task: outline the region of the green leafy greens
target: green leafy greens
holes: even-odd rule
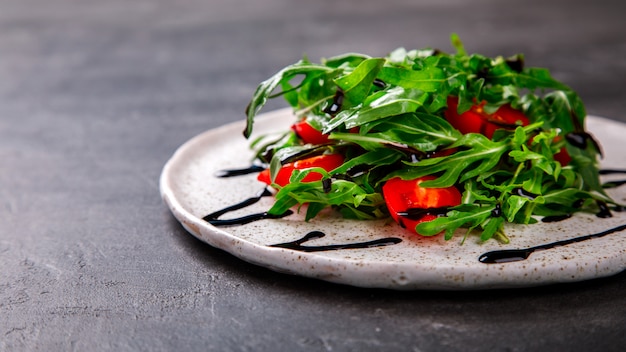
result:
[[[283,187],[273,184],[278,191],[270,213],[279,214],[294,206],[307,204],[306,220],[313,218],[324,208],[333,207],[348,218],[363,219],[383,218],[389,216],[381,190],[385,181],[393,177],[412,179],[432,174],[437,178],[421,184],[426,187],[456,187],[462,191],[462,204],[451,208],[445,216],[417,225],[417,232],[428,237],[443,232],[448,240],[460,228],[478,232],[482,241],[494,237],[507,240],[502,228],[506,222],[528,224],[536,222],[536,216],[560,216],[581,211],[597,211],[599,202],[614,204],[601,187],[598,168],[599,146],[584,129],[585,109],[578,95],[567,86],[553,79],[547,69],[525,68],[523,55],[491,58],[476,54],[468,55],[457,35],[451,37],[456,53],[450,54],[430,49],[413,50],[397,49],[384,58],[374,58],[360,54],[347,54],[313,63],[306,58],[283,69],[258,87],[247,109],[247,125],[243,135],[249,137],[253,129],[254,119],[268,99],[282,96],[293,107],[297,119],[305,119],[313,127],[329,136],[329,143],[322,145],[304,144],[292,130],[273,140],[262,138],[254,142],[258,160],[269,166],[273,178],[282,165],[306,156],[332,152],[345,154],[347,160],[341,167],[328,172],[320,168],[298,170],[293,173],[289,184]],[[493,111],[506,103],[521,111],[530,119],[530,124],[509,130],[498,130],[491,139],[479,133],[461,134],[444,117],[450,95],[458,98],[458,114],[467,111],[477,102],[485,102],[484,110]],[[324,179],[314,182],[298,182],[311,172],[321,173]],[[564,166],[555,156],[564,147],[572,160]],[[570,142],[572,136],[580,136],[578,144]]]

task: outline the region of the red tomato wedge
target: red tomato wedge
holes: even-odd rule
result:
[[[456,187],[438,188],[429,188],[421,187],[420,183],[427,180],[434,180],[435,176],[426,176],[411,180],[403,180],[400,178],[393,178],[387,181],[383,186],[383,195],[390,214],[395,221],[405,228],[414,231],[416,226],[420,223],[433,220],[439,216],[445,215],[448,207],[459,205],[461,202],[461,194]]]
[[[555,154],[554,155],[554,159],[563,165],[567,165],[571,161],[571,157],[565,147],[563,147]],[[560,136],[556,136],[555,141],[557,141],[561,140]]]
[[[486,113],[483,108],[486,103],[482,102],[481,104],[472,106],[469,110],[461,114],[457,113],[458,97],[448,97],[448,107],[444,114],[447,121],[454,127],[464,134],[469,133],[480,133],[491,139],[496,130],[501,129],[513,130],[518,126],[527,126],[530,122],[528,118],[523,112],[512,108],[509,104],[502,105],[497,111],[492,114]],[[564,147],[559,152],[554,155],[554,159],[558,161],[563,165],[567,165],[572,159]]]
[[[292,129],[304,143],[317,144],[324,144],[329,142],[328,135],[324,134],[320,131],[311,126],[308,122],[303,120],[292,125]]]
[[[288,184],[292,173],[295,169],[300,170],[316,167],[320,167],[327,171],[330,171],[342,165],[344,161],[344,157],[339,154],[325,154],[296,161],[296,162],[283,165],[279,171],[274,182],[280,186],[284,186]],[[270,170],[267,169],[260,172],[256,179],[269,185],[272,184],[270,176]],[[319,173],[311,172],[301,182],[311,182],[321,180],[323,176]]]
[[[469,133],[480,133],[491,139],[496,129],[503,129],[514,130],[518,125],[525,126],[531,122],[521,111],[513,109],[509,104],[502,105],[497,111],[492,114],[485,112],[483,108],[486,103],[485,101],[478,105],[473,105],[469,110],[461,114],[457,114],[458,101],[458,97],[448,97],[448,107],[444,113],[446,120],[454,127],[464,134]]]

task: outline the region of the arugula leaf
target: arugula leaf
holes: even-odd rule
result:
[[[358,66],[362,62],[370,58],[370,56],[362,54],[356,53],[348,53],[321,60],[322,64],[328,67],[335,68],[354,68]]]
[[[333,170],[332,174],[335,175],[345,174],[357,167],[364,166],[381,166],[393,164],[402,158],[403,154],[396,150],[383,148],[379,148],[369,152],[367,152],[356,157],[349,159],[337,169]]]
[[[388,84],[409,88],[418,89],[425,92],[436,92],[447,78],[441,68],[435,67],[430,67],[417,71],[407,68],[387,66],[382,68],[380,72],[379,78],[383,81]]]
[[[388,117],[416,111],[418,107],[422,106],[427,98],[427,95],[422,91],[417,89],[398,87],[394,87],[389,89],[375,93],[370,96],[361,104],[356,107],[342,111],[334,118],[330,121],[323,132],[327,133],[335,129],[339,126],[344,125],[346,129],[354,128],[369,122]]]
[[[292,182],[281,188],[276,195],[276,201],[272,207],[268,212],[271,214],[281,214],[290,208],[297,204],[309,204],[306,217],[307,221],[316,215],[317,212],[328,206],[340,206],[350,209],[354,211],[363,208],[369,208],[369,212],[359,212],[354,214],[360,214],[360,219],[372,219],[379,218],[387,214],[379,208],[384,207],[384,201],[380,193],[370,193],[365,190],[354,182],[345,180],[333,180],[330,191],[326,193],[322,181],[309,182],[305,183]],[[301,180],[309,172],[317,172],[324,173],[323,169],[313,168],[312,169],[302,170],[298,173]],[[322,207],[314,204],[320,204],[324,206]]]
[[[497,207],[493,206],[482,207],[478,206],[463,206],[456,210],[449,211],[446,217],[440,217],[432,221],[420,223],[416,228],[416,231],[425,236],[433,236],[445,231],[445,238],[450,239],[458,228],[463,226],[475,228],[491,217],[493,210]]]
[[[372,85],[382,67],[386,60],[382,58],[365,59],[350,73],[333,80],[339,89],[340,88],[343,93],[344,99],[344,107],[351,107],[357,105],[367,97],[372,89]]]
[[[251,100],[246,109],[247,121],[246,127],[244,131],[244,135],[247,139],[250,136],[252,131],[254,118],[265,104],[272,93],[281,83],[288,82],[294,77],[299,74],[303,74],[307,76],[332,71],[333,69],[322,65],[314,64],[302,60],[294,64],[284,68],[269,79],[261,83],[257,88]]]
[[[468,54],[467,53],[461,40],[457,33],[452,33],[451,36],[451,42],[457,51],[457,55],[461,56],[465,56]]]
[[[468,148],[450,156],[421,160],[414,163],[405,163],[412,167],[399,170],[390,174],[386,179],[388,179],[398,176],[404,179],[413,179],[429,175],[442,173],[434,180],[425,181],[420,184],[424,187],[431,187],[440,188],[449,187],[479,175],[490,170],[496,166],[509,147],[506,142],[495,142],[482,135],[473,133],[464,135],[456,142],[450,146],[451,148],[462,147]]]
[[[367,134],[391,142],[404,143],[421,151],[429,152],[434,151],[443,146],[447,146],[452,144],[461,137],[461,133],[452,127],[444,118],[427,113],[416,112],[412,113],[393,116],[386,119],[374,121],[366,126],[368,130],[380,131]],[[346,136],[346,140],[349,140],[349,136]]]

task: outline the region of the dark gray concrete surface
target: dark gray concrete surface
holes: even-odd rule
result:
[[[534,1],[392,0],[382,1],[192,0],[164,1],[154,0],[0,0],[0,351],[183,350],[222,351],[554,351],[617,351],[626,345],[626,274],[574,284],[512,290],[457,292],[400,292],[354,288],[279,274],[246,263],[198,241],[184,231],[159,198],[158,181],[162,166],[180,144],[205,130],[243,118],[244,108],[257,83],[305,53],[313,60],[353,50],[379,56],[399,46],[410,48],[429,46],[450,50],[449,33],[459,32],[469,51],[491,55],[525,53],[528,65],[549,67],[554,75],[579,91],[590,113],[625,121],[626,33],[623,1]]]

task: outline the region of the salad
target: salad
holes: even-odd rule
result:
[[[266,167],[257,178],[276,190],[275,201],[269,214],[282,214],[292,207],[305,205],[307,222],[329,206],[347,218],[368,220],[391,217],[401,226],[422,236],[442,234],[449,240],[460,228],[465,229],[463,240],[474,232],[483,241],[493,238],[506,242],[505,223],[531,224],[543,219],[565,218],[576,212],[592,212],[610,216],[609,205],[617,205],[604,191],[599,179],[598,159],[601,155],[600,146],[584,128],[586,113],[582,101],[572,89],[552,77],[546,68],[525,67],[523,55],[490,58],[477,54],[468,54],[457,35],[453,34],[450,39],[456,52],[451,54],[428,48],[417,50],[397,49],[384,58],[351,53],[322,60],[318,65],[305,58],[283,69],[259,85],[247,109],[246,139],[251,136],[255,117],[269,99],[282,97],[293,107],[295,116],[292,128],[277,135],[265,135],[252,141],[256,162]]]

